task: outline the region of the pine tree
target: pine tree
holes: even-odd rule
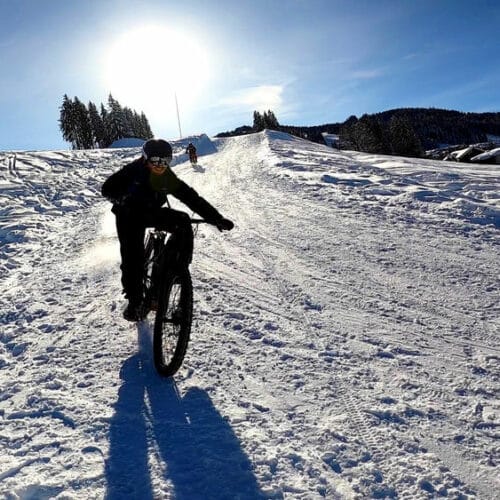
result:
[[[253,132],[259,132],[265,129],[275,130],[279,130],[280,126],[278,121],[273,111],[269,110],[261,114],[260,112],[254,110],[253,117]]]
[[[391,146],[393,154],[403,156],[418,157],[422,156],[423,152],[420,140],[414,130],[409,120],[403,116],[395,114],[397,115],[393,115],[389,123],[389,133]]]
[[[274,113],[270,110],[266,111],[268,112],[264,112],[264,118],[263,116],[265,127],[266,128],[272,130],[278,130],[279,128],[279,123]]]
[[[79,100],[78,97],[74,97],[74,107],[75,123],[76,133],[77,149],[89,149],[93,148],[94,144],[92,128],[88,111],[84,103]]]
[[[104,129],[104,139],[103,147],[109,147],[113,141],[110,131],[110,120],[108,111],[102,103],[101,104],[100,114]]]
[[[346,149],[360,150],[356,141],[355,126],[358,122],[358,118],[354,115],[352,115],[341,125],[339,133],[340,139],[342,147]]]
[[[354,126],[354,139],[358,149],[361,151],[371,153],[385,153],[389,152],[387,142],[383,128],[377,120],[371,116],[365,114],[358,120]]]
[[[106,146],[106,133],[104,125],[102,118],[97,109],[96,105],[91,101],[89,101],[88,106],[89,117],[92,129],[94,142],[94,147],[102,148]]]
[[[136,132],[136,128],[134,124],[134,112],[130,108],[126,107],[121,111],[123,112],[124,130],[124,137],[137,137]]]
[[[63,139],[71,143],[73,149],[77,149],[77,141],[74,110],[74,105],[71,99],[65,94],[63,98],[63,102],[60,108],[59,126],[63,136]]]
[[[265,129],[265,125],[264,118],[259,111],[254,111],[253,116],[253,129],[255,132],[259,132]]]
[[[142,138],[146,140],[154,137],[154,135],[152,131],[148,120],[143,111],[140,116],[141,128],[141,134],[140,138]]]
[[[124,112],[119,102],[115,99],[109,93],[108,102],[109,111],[108,118],[109,131],[111,142],[123,138],[127,136],[126,126]]]

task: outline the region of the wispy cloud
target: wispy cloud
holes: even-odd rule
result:
[[[281,85],[261,85],[242,89],[236,91],[221,100],[219,104],[230,107],[256,110],[279,109],[284,101],[282,95],[285,88]]]
[[[421,52],[412,52],[414,53],[409,53],[403,56],[402,55],[402,60],[406,60],[404,61],[416,59],[422,57],[423,53]]]

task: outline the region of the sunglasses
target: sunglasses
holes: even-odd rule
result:
[[[152,157],[147,159],[147,161],[154,166],[161,167],[166,167],[170,165],[171,159],[172,158],[166,157]]]

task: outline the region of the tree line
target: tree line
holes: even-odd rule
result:
[[[471,144],[484,142],[488,141],[487,135],[493,135],[500,136],[500,113],[473,113],[433,108],[401,108],[371,115],[381,123],[386,124],[395,113],[410,121],[424,148],[429,149],[436,148],[444,144],[451,145]]]
[[[324,143],[323,133],[335,134],[339,135],[341,148],[358,150],[364,152],[418,157],[423,155],[423,150],[436,148],[446,144],[450,145],[473,144],[488,141],[488,134],[500,136],[500,113],[467,113],[456,111],[431,108],[399,108],[375,114],[365,114],[359,118],[353,115],[342,123],[333,123],[314,126],[298,126],[280,125],[272,111],[261,113],[254,111],[254,119],[253,126],[242,126],[230,132],[224,132],[218,136],[240,135],[259,131],[265,128],[283,131],[319,143]]]
[[[299,127],[280,125],[273,111],[269,110],[262,113],[258,111],[253,111],[253,127],[241,127],[233,131],[218,134],[219,137],[249,133],[259,132],[265,129],[282,131],[319,143],[324,143],[322,132],[340,134],[340,143],[344,149],[352,149],[369,153],[392,154],[411,156],[421,156],[423,152],[420,141],[413,129],[410,122],[401,116],[395,115],[385,127],[369,115],[365,115],[358,120],[355,116],[350,117],[344,124],[334,124],[311,127]]]
[[[381,122],[371,115],[365,114],[359,119],[353,115],[340,127],[339,134],[341,147],[369,153],[384,154],[392,154],[400,156],[421,157],[423,154],[423,148],[420,139],[416,133],[410,121],[404,116],[400,114],[394,114],[387,123]]]
[[[110,93],[106,108],[101,102],[100,109],[91,101],[86,105],[77,97],[70,99],[65,93],[60,110],[59,126],[64,140],[71,143],[73,149],[85,149],[104,148],[108,147],[116,140],[128,137],[133,137],[146,140],[154,137],[147,118],[143,112],[139,113],[127,107],[123,107]]]

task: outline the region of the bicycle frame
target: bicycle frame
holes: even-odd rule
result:
[[[154,281],[158,282],[160,278],[159,274],[164,268],[175,267],[178,263],[183,252],[182,247],[175,235],[165,230],[156,228],[152,228],[147,232],[145,240],[145,253],[144,274],[144,298],[146,302],[145,307],[150,308],[148,303],[152,298],[150,292]],[[200,224],[207,223],[205,219],[190,219],[191,224]],[[151,255],[149,255],[147,244],[152,244]]]
[[[176,233],[172,234],[156,228],[147,232],[145,248],[144,287],[144,308],[146,314],[151,310],[156,310],[153,335],[153,350],[155,367],[161,376],[171,376],[177,372],[181,365],[187,349],[191,330],[193,303],[193,290],[188,261],[185,257],[186,251],[183,247],[183,241]],[[207,221],[192,218],[191,223],[202,223]]]

